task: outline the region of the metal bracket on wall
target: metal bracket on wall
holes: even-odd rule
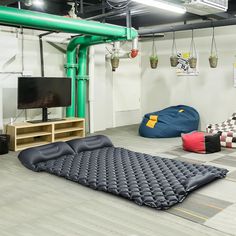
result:
[[[64,67],[65,69],[74,68],[78,69],[78,65],[76,64],[65,64]]]
[[[56,49],[64,54],[66,53],[66,49],[63,48],[59,46],[55,43],[48,41],[46,42]]]
[[[75,79],[80,80],[89,80],[89,76],[87,75],[83,76],[77,76],[77,78]]]

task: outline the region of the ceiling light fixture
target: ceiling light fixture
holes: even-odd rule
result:
[[[182,14],[186,13],[186,8],[182,6],[175,4],[170,4],[172,3],[156,0],[158,1],[154,0],[132,0],[132,1],[149,6],[158,8],[160,9],[169,11],[177,13]]]
[[[42,7],[44,4],[43,0],[33,0],[33,5],[37,7]]]
[[[32,0],[25,0],[24,3],[25,5],[29,7],[30,6],[32,6],[33,2],[32,4]]]

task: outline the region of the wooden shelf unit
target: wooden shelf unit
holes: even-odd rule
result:
[[[45,122],[34,124],[28,122],[8,125],[7,132],[10,136],[10,150],[15,151],[19,151],[27,148],[41,145],[46,144],[53,142],[60,141],[66,141],[71,139],[80,138],[85,136],[85,123],[84,119],[76,118],[69,118],[59,121],[49,122]]]

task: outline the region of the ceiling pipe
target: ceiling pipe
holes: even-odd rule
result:
[[[229,19],[214,21],[203,22],[190,24],[179,25],[171,26],[164,26],[154,27],[150,29],[142,29],[138,30],[139,35],[145,35],[170,32],[177,31],[182,31],[195,29],[199,29],[215,27],[221,27],[225,26],[236,25],[236,18],[231,18]]]
[[[67,117],[75,117],[75,87],[77,71],[78,69],[78,84],[77,88],[79,92],[78,98],[78,111],[77,116],[85,119],[86,89],[88,76],[87,75],[87,52],[90,45],[120,41],[132,40],[138,36],[138,34],[136,30],[132,28],[128,28],[109,24],[105,24],[83,20],[72,19],[48,14],[29,11],[6,7],[0,7],[0,23],[33,28],[44,30],[57,31],[71,33],[90,35],[91,36],[84,36],[73,38],[70,42],[67,49],[67,61],[66,68],[68,77],[72,78],[71,99],[71,106],[67,108]],[[76,60],[76,49],[80,44],[79,57],[78,63]]]
[[[95,20],[111,17],[116,16],[122,14],[124,14],[124,16],[127,14],[125,14],[127,10],[128,9],[119,9],[121,10],[117,10],[111,11],[101,14],[86,18],[86,20]],[[143,9],[143,6],[132,6],[131,8],[130,6],[131,14],[134,11],[138,10]]]
[[[53,15],[49,14],[36,12],[25,10],[20,10],[15,8],[0,6],[0,23],[7,24],[16,25],[26,27],[34,28],[43,30],[64,32],[71,33],[80,33],[88,35],[93,35],[113,37],[126,37],[127,31],[125,27],[117,26],[118,25],[105,24],[91,21],[74,19]],[[132,28],[131,35],[137,37],[137,32]]]

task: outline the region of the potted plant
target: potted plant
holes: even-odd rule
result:
[[[190,68],[195,69],[197,65],[197,55],[195,43],[194,41],[194,37],[193,30],[192,31],[192,38],[190,47],[190,51],[189,56],[190,56],[188,62],[189,60],[189,64]]]
[[[111,61],[112,71],[115,71],[119,66],[119,56],[115,55],[112,55],[111,57]]]
[[[156,69],[158,64],[158,60],[157,51],[155,43],[155,38],[153,34],[152,52],[152,53],[149,59],[150,61],[150,65],[152,69]]]
[[[218,63],[218,56],[216,44],[215,37],[215,31],[213,27],[213,33],[211,47],[211,53],[209,59],[209,63],[211,68],[216,68]]]
[[[156,69],[158,64],[158,56],[157,55],[154,55],[150,56],[150,65],[152,69]]]
[[[173,32],[173,39],[172,50],[172,54],[170,58],[171,67],[176,67],[178,65],[178,61],[177,50],[175,38],[175,32]]]

